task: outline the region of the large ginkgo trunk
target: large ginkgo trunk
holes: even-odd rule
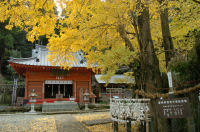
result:
[[[159,62],[155,52],[153,42],[152,40],[150,26],[149,11],[148,7],[144,7],[143,11],[141,13],[138,17],[137,20],[139,36],[140,50],[140,59],[141,65],[142,77],[144,88],[147,93],[154,93],[156,92],[155,88],[161,88],[162,86],[162,81],[159,66]],[[158,114],[156,107],[156,101],[153,99],[151,102],[151,108],[152,122],[152,126],[155,131],[161,131],[163,132],[167,131],[167,123],[166,121],[159,118],[157,112]]]
[[[155,53],[155,52],[152,39],[151,36],[150,27],[149,12],[148,8],[145,8],[141,14],[142,15],[138,16],[138,26],[140,39],[141,43],[140,48],[140,53],[141,67],[144,84],[148,93],[148,91],[151,92],[150,85],[154,87],[160,87],[162,86],[161,81],[161,77],[160,72],[158,59]]]

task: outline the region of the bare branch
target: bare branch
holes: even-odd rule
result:
[[[136,33],[131,32],[127,31],[126,30],[126,34],[131,34],[135,36],[136,36]]]
[[[45,0],[45,1],[42,6],[42,8],[43,8],[47,1],[48,0]]]

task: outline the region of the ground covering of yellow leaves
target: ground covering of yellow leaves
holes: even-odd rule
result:
[[[77,114],[72,117],[75,117],[75,119],[81,122],[84,121],[88,121],[102,119],[110,118],[110,113],[108,112],[102,112],[98,113],[94,113],[78,114]],[[105,124],[90,126],[86,126],[90,131],[95,132],[108,132],[112,131],[112,123],[107,123],[109,124]]]
[[[83,121],[87,121],[94,120],[103,119],[110,118],[110,113],[108,112],[100,112],[96,113],[91,113],[77,114],[73,115],[73,117],[77,120],[81,122]]]
[[[51,116],[53,117],[46,117],[33,119],[32,121],[22,122],[24,121],[20,122],[21,121],[14,123],[7,123],[6,126],[4,126],[1,130],[0,128],[0,132],[11,132],[9,131],[16,132],[57,132],[55,117]]]
[[[44,131],[48,132],[46,131],[53,132],[57,132],[55,117],[49,117],[51,118],[45,117],[47,118],[39,118],[35,120],[34,120],[30,123],[31,125],[31,131],[35,131],[33,132],[37,131],[41,131],[45,132]]]
[[[72,116],[77,120],[81,122],[84,121],[88,121],[101,119],[105,119],[110,118],[110,112],[97,112],[99,113],[94,113],[78,114]],[[108,123],[106,124],[102,124],[90,126],[85,126],[92,132],[111,132],[113,131],[112,127],[112,123]],[[125,125],[123,123],[119,123],[119,132],[125,132]],[[132,128],[133,132],[138,132],[138,125],[136,122],[136,124],[132,126]]]

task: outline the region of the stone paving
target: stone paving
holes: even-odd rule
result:
[[[58,114],[60,115],[55,115],[56,123],[57,130],[60,132],[89,132],[89,130],[81,123],[77,121],[76,121],[74,117],[71,116],[73,115],[67,114]]]
[[[89,132],[88,129],[85,128],[84,125],[77,121],[69,114],[48,115],[36,115],[18,114],[11,114],[7,115],[0,115],[0,132]]]
[[[83,121],[81,122],[88,126],[98,125],[101,124],[105,124],[110,123],[113,121],[109,118],[105,118],[107,119],[100,119],[87,121]]]

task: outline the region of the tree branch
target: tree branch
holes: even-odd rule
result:
[[[132,24],[134,28],[136,37],[137,37],[138,44],[139,44],[141,48],[143,47],[141,43],[141,41],[139,36],[139,32],[137,28],[137,23],[134,16],[133,17],[133,12],[134,11],[130,10],[130,17],[131,15]]]
[[[126,33],[125,28],[126,27],[122,24],[117,26],[117,31],[119,32],[120,36],[124,41],[126,46],[131,50],[129,51],[134,51],[133,45],[132,44]]]
[[[94,29],[107,26],[110,27],[108,26],[112,26],[112,24],[100,24],[102,25],[98,25],[88,28],[90,29]]]
[[[194,2],[198,4],[200,4],[200,1],[196,0],[191,0]]]
[[[43,8],[47,1],[48,0],[45,0],[45,1],[42,6],[42,8]]]
[[[133,34],[131,35],[136,36],[136,33],[131,32],[127,31],[126,30],[126,34]]]

